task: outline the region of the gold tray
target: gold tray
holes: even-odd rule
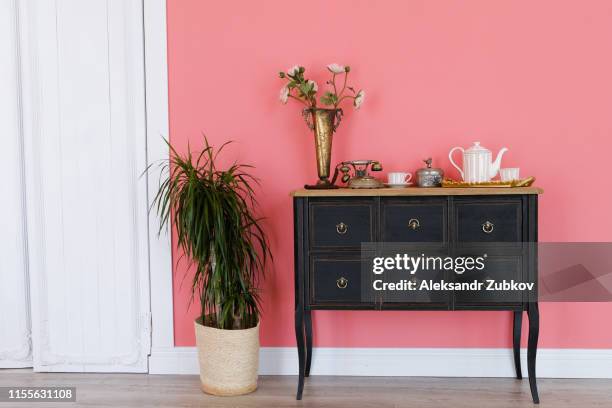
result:
[[[493,181],[477,183],[471,183],[446,179],[442,180],[442,187],[447,188],[484,188],[501,187],[505,188],[520,187],[528,187],[532,185],[535,180],[534,176],[523,179],[508,181]]]

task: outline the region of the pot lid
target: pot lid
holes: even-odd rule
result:
[[[432,158],[428,158],[428,159],[423,160],[427,167],[423,168],[417,170],[417,173],[428,174],[430,173],[441,174],[443,173],[443,170],[438,168],[433,168],[431,167],[432,163]]]
[[[490,150],[486,149],[485,147],[481,146],[479,141],[475,141],[473,145],[469,148],[465,150],[465,154],[475,154],[490,153]]]

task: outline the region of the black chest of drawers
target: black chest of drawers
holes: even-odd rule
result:
[[[446,252],[451,248],[472,253],[493,243],[506,243],[511,247],[516,244],[537,242],[537,201],[540,188],[524,188],[451,189],[441,188],[423,188],[360,190],[298,190],[292,193],[294,204],[295,324],[299,363],[299,374],[297,398],[301,400],[305,377],[309,377],[312,352],[312,322],[311,315],[313,310],[362,310],[366,309],[389,310],[507,310],[514,313],[513,336],[514,359],[517,378],[522,378],[520,363],[520,337],[523,312],[527,312],[529,320],[528,353],[527,357],[529,380],[533,401],[539,403],[535,374],[535,364],[539,327],[538,298],[528,297],[504,299],[501,292],[441,292],[434,294],[425,302],[418,299],[390,302],[381,297],[364,298],[361,275],[361,255],[362,243],[425,243],[432,248]],[[537,265],[535,253],[504,251],[497,253],[490,251],[485,273],[497,280],[537,281]],[[454,281],[461,281],[463,275],[439,276]]]

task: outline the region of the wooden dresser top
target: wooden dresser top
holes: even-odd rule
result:
[[[542,194],[543,190],[538,187],[515,187],[511,188],[505,187],[497,187],[457,188],[441,188],[443,187],[429,188],[410,187],[406,188],[392,188],[370,189],[351,189],[347,188],[316,190],[299,189],[291,192],[290,196],[297,197],[324,197],[365,196],[433,196],[488,195],[505,195]]]

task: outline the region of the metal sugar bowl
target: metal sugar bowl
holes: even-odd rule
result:
[[[418,187],[439,187],[441,186],[444,173],[442,169],[438,168],[432,168],[432,158],[429,158],[423,161],[426,163],[426,167],[420,169],[416,171],[416,178]]]

